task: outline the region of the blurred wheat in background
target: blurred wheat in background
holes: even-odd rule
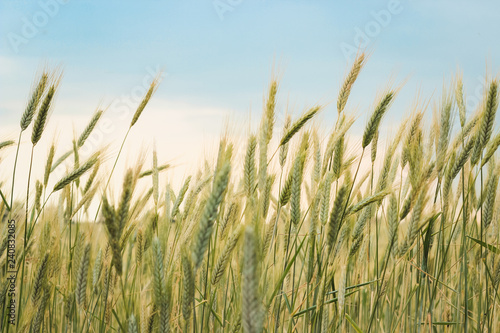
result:
[[[316,332],[347,331],[358,332],[412,332],[443,331],[500,332],[499,308],[500,260],[499,233],[500,221],[499,168],[495,159],[500,137],[494,125],[499,99],[498,79],[493,78],[486,82],[483,100],[474,111],[466,109],[461,78],[456,76],[434,107],[416,106],[390,137],[379,130],[385,114],[398,95],[399,87],[385,87],[374,102],[357,151],[349,143],[349,131],[355,120],[348,112],[349,96],[366,61],[365,54],[357,55],[338,92],[336,122],[325,132],[313,122],[324,106],[313,105],[297,117],[287,117],[283,129],[275,128],[275,108],[280,94],[278,80],[270,80],[259,127],[252,130],[242,147],[228,135],[222,137],[216,159],[207,159],[197,173],[185,177],[177,189],[165,179],[170,167],[157,159],[160,142],[150,158],[127,169],[120,160],[122,149],[159,85],[159,76],[154,80],[132,118],[118,154],[111,154],[103,148],[83,158],[79,152],[100,120],[104,110],[96,110],[83,132],[72,141],[73,150],[60,151],[54,142],[43,165],[30,164],[29,174],[16,173],[20,141],[31,134],[31,161],[41,139],[61,82],[61,73],[44,70],[35,83],[20,122],[19,139],[0,142],[0,158],[15,153],[15,165],[0,164],[13,177],[1,180],[0,305],[3,310],[0,324],[3,332]],[[63,163],[70,165],[67,175],[55,180],[53,170]],[[27,189],[14,188],[16,177],[28,178]],[[123,182],[111,181],[116,168],[125,170]],[[17,272],[14,298],[10,292],[12,271]],[[16,234],[15,252],[8,236],[14,225]],[[41,179],[33,179],[32,170],[43,169]],[[114,162],[112,170],[101,168],[106,159]],[[15,193],[23,193],[24,200],[14,200]],[[15,326],[9,324],[15,311]]]

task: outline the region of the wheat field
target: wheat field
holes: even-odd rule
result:
[[[499,101],[499,80],[493,77],[486,82],[483,100],[475,110],[467,109],[461,76],[454,77],[435,105],[414,108],[394,130],[395,135],[379,140],[379,127],[400,89],[387,87],[374,103],[362,134],[351,130],[356,118],[349,114],[349,97],[367,59],[360,52],[341,83],[336,102],[336,120],[323,135],[314,120],[325,108],[316,104],[295,117],[287,116],[283,128],[275,127],[279,82],[272,79],[266,92],[261,121],[242,145],[226,135],[220,141],[218,155],[174,188],[166,179],[170,166],[159,162],[155,148],[145,162],[126,168],[119,158],[128,137],[161,82],[154,80],[132,118],[118,154],[100,149],[82,159],[79,152],[103,115],[103,109],[93,113],[84,131],[72,142],[73,149],[66,152],[52,145],[43,165],[30,165],[29,174],[16,173],[20,141],[31,139],[31,161],[44,132],[61,80],[58,74],[45,69],[36,80],[20,119],[19,139],[0,142],[0,167],[13,175],[10,179],[0,179],[1,212],[0,257],[1,264],[0,295],[2,332],[450,332],[500,332],[500,233],[499,166],[496,161],[500,137],[494,123]],[[60,164],[69,165],[67,175],[55,180],[53,170]],[[363,136],[358,149],[351,149],[349,134]],[[28,179],[27,189],[13,187],[18,177]],[[125,171],[123,180],[110,182],[116,169]],[[14,166],[1,161],[9,154],[16,154]],[[35,179],[32,171],[43,167],[43,177]],[[107,158],[114,164],[110,171],[101,167]]]

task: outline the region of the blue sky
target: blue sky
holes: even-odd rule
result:
[[[12,59],[26,68],[26,72],[7,75],[1,80],[16,90],[1,98],[26,95],[27,83],[41,63],[62,64],[65,70],[63,86],[72,91],[60,98],[95,99],[124,92],[141,79],[147,66],[165,68],[167,76],[158,92],[163,98],[187,101],[195,105],[210,105],[227,109],[248,110],[251,103],[255,108],[260,102],[274,64],[282,76],[282,92],[300,106],[334,98],[348,63],[340,48],[341,42],[355,46],[356,28],[365,31],[375,20],[372,13],[387,10],[391,1],[233,1],[70,1],[58,7],[57,13],[42,26],[37,34],[15,52],[8,39],[8,33],[22,34],[23,18],[33,23],[34,15],[44,10],[41,4],[55,2],[51,0],[29,1],[1,1],[1,57]],[[422,86],[426,92],[436,89],[460,67],[464,72],[466,82],[474,85],[478,75],[484,74],[487,60],[495,71],[499,67],[495,60],[500,47],[497,36],[500,25],[500,3],[493,1],[470,2],[466,1],[400,1],[401,12],[391,16],[388,26],[381,26],[380,32],[369,41],[368,48],[373,53],[361,77],[357,91],[370,97],[395,73],[400,80],[412,75],[404,91],[414,92],[413,86]],[[216,9],[222,3],[232,9],[223,13],[221,20]],[[1,113],[16,112],[2,107]]]
[[[249,111],[255,120],[262,107],[263,94],[273,73],[281,79],[278,109],[278,126],[287,105],[296,116],[306,107],[319,103],[328,104],[321,116],[325,124],[334,123],[336,94],[350,63],[341,46],[356,48],[361,33],[365,35],[365,45],[371,55],[354,88],[348,108],[360,117],[355,128],[361,130],[375,98],[391,82],[397,86],[405,82],[384,123],[389,127],[398,122],[411,105],[417,93],[423,98],[436,98],[459,69],[463,71],[466,92],[469,102],[479,96],[487,64],[492,75],[498,74],[500,45],[498,39],[500,24],[500,3],[496,1],[294,1],[267,0],[147,1],[84,1],[28,0],[2,1],[0,5],[0,94],[1,138],[15,134],[18,120],[23,110],[35,72],[44,65],[61,66],[65,71],[52,117],[61,121],[73,119],[72,127],[81,128],[98,105],[110,105],[116,98],[129,95],[154,69],[163,68],[166,75],[144,117],[141,133],[145,131],[161,143],[164,132],[181,133],[190,140],[192,146],[204,144],[198,141],[220,134],[221,127],[213,126],[229,115],[233,119],[248,119]],[[165,126],[175,129],[162,129],[154,117],[164,113]],[[35,25],[36,32],[26,35],[28,25]]]

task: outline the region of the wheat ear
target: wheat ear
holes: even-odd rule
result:
[[[248,226],[245,231],[243,250],[243,263],[241,299],[242,299],[242,325],[245,332],[252,333],[260,333],[262,330],[262,315],[263,315],[259,298],[259,284],[257,268],[258,259],[257,258],[257,244],[255,230],[253,226]]]
[[[85,142],[92,132],[96,126],[103,113],[103,111],[101,110],[97,110],[99,111],[96,111],[91,120],[80,136],[77,142],[78,147],[82,147],[85,143]]]
[[[352,87],[358,76],[365,62],[365,54],[361,52],[356,58],[349,73],[345,79],[339,94],[337,101],[337,110],[339,114],[343,111],[347,102],[349,96],[351,92]]]
[[[30,124],[35,114],[37,108],[39,104],[47,85],[48,80],[48,76],[47,72],[43,72],[41,76],[35,89],[32,91],[31,98],[26,107],[25,111],[22,116],[20,122],[21,131],[24,131]]]
[[[321,106],[315,106],[309,110],[293,123],[284,135],[281,140],[279,145],[281,146],[286,145],[301,128],[321,110]]]
[[[193,247],[192,258],[195,271],[200,267],[211,236],[214,222],[217,215],[219,206],[222,201],[224,193],[229,181],[230,163],[226,162],[217,174],[215,178],[213,188],[203,211],[198,227],[198,231],[195,237]]]
[[[98,158],[99,154],[97,153],[93,155],[86,161],[86,162],[77,169],[71,172],[56,183],[53,190],[54,192],[58,191],[62,189],[81,176],[91,168],[98,160]]]
[[[372,115],[367,124],[363,135],[362,146],[363,149],[367,147],[371,142],[373,138],[378,130],[380,122],[390,105],[395,95],[395,91],[389,91],[381,100],[375,109]]]
[[[46,121],[48,117],[49,112],[51,108],[51,103],[54,96],[56,90],[56,86],[52,85],[49,89],[45,98],[41,105],[35,121],[33,125],[31,140],[34,147],[39,141],[45,128]]]

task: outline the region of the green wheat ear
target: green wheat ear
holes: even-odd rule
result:
[[[226,243],[222,250],[220,255],[216,262],[212,275],[212,279],[211,284],[215,285],[219,282],[223,275],[231,257],[231,255],[237,244],[241,234],[241,228],[237,228],[229,238]]]
[[[258,183],[260,192],[264,192],[267,177],[268,157],[268,146],[272,137],[275,118],[276,95],[278,88],[278,82],[274,79],[270,85],[268,96],[260,125],[259,140],[259,162]]]
[[[365,62],[365,54],[360,52],[357,56],[349,73],[345,79],[338,96],[337,103],[337,110],[339,114],[344,110],[346,104],[350,94],[353,86]]]
[[[183,285],[182,296],[182,303],[181,307],[183,317],[186,322],[190,319],[192,310],[192,303],[194,299],[195,289],[195,278],[191,261],[187,251],[183,248],[181,261],[182,265],[182,281]]]
[[[285,133],[282,138],[279,145],[282,146],[286,145],[301,128],[305,126],[307,122],[313,118],[321,109],[321,106],[315,106],[309,110],[305,113],[298,119],[292,124],[290,126]]]
[[[462,77],[458,75],[455,88],[455,98],[458,108],[461,127],[464,128],[466,120],[466,102],[464,97],[463,88],[463,84]]]
[[[184,183],[184,184],[178,194],[175,201],[171,211],[171,216],[170,218],[172,222],[175,222],[175,219],[179,212],[179,209],[182,202],[189,187],[190,182],[191,180],[191,176],[189,176]]]
[[[195,237],[193,245],[192,256],[195,271],[199,268],[204,258],[205,251],[207,250],[208,245],[212,232],[215,219],[217,215],[219,206],[222,201],[224,193],[229,181],[230,163],[226,162],[217,174],[215,178],[213,188],[201,216],[198,227],[198,231]]]
[[[40,332],[43,319],[46,311],[47,305],[49,302],[51,294],[51,290],[49,286],[45,286],[43,291],[43,295],[40,304],[37,309],[32,324],[32,332],[36,333]]]
[[[342,221],[341,220],[346,199],[348,195],[348,185],[344,184],[339,190],[335,199],[332,210],[330,216],[327,234],[327,244],[330,250],[330,252],[336,242],[339,230],[340,230]]]
[[[32,92],[31,97],[21,118],[20,125],[22,131],[26,130],[26,129],[30,124],[35,114],[37,108],[46,88],[48,80],[48,73],[44,71],[41,76],[36,87]]]
[[[498,173],[493,173],[489,178],[487,182],[486,189],[486,197],[484,203],[484,217],[482,222],[486,230],[493,220],[493,216],[495,208],[495,200],[497,195],[498,179]]]
[[[291,221],[294,225],[298,225],[301,215],[300,206],[301,190],[305,159],[305,153],[301,153],[296,159],[292,171],[292,181],[290,190],[291,194],[291,211],[290,213],[291,217]]]
[[[248,142],[245,156],[244,167],[244,184],[246,193],[249,199],[251,197],[254,190],[255,184],[256,174],[255,159],[255,155],[257,143],[256,137],[254,135],[250,135]]]
[[[78,269],[76,285],[75,293],[77,304],[82,306],[86,306],[87,299],[86,294],[88,275],[89,268],[90,264],[90,253],[91,249],[90,244],[87,244],[85,248],[83,256],[79,264]]]
[[[389,247],[392,246],[392,252],[395,253],[398,251],[398,232],[399,224],[398,215],[397,200],[395,196],[391,195],[389,203],[388,217],[389,233]]]
[[[486,101],[480,124],[478,130],[478,138],[475,146],[471,156],[471,162],[474,166],[479,161],[482,151],[489,141],[492,133],[495,118],[498,107],[499,100],[498,91],[498,81],[493,81],[490,85],[488,92]]]
[[[266,105],[264,111],[264,115],[263,120],[265,119],[266,124],[265,129],[266,127],[265,135],[268,144],[271,139],[273,134],[273,130],[275,119],[276,97],[279,85],[278,80],[272,80],[270,84],[267,101],[266,100]]]
[[[142,100],[133,116],[133,117],[129,126],[130,128],[134,126],[138,120],[145,108],[149,101],[152,97],[156,91],[159,85],[161,76],[162,73],[159,73],[157,77],[153,79],[148,90]]]
[[[446,152],[448,146],[450,134],[452,127],[451,114],[452,106],[452,102],[445,96],[440,112],[441,114],[439,126],[439,135],[437,145],[437,170],[439,174],[440,174],[445,162]]]
[[[395,91],[389,91],[381,100],[375,109],[367,124],[363,135],[362,146],[363,149],[367,147],[372,141],[377,132],[382,118],[386,112],[390,105],[395,95]]]
[[[45,128],[46,123],[51,106],[51,103],[54,96],[56,90],[56,86],[52,85],[49,89],[40,107],[40,109],[33,125],[32,135],[31,140],[33,145],[36,145],[39,141]]]
[[[85,143],[85,142],[90,135],[92,133],[96,126],[103,113],[103,111],[101,110],[97,110],[99,111],[96,111],[89,123],[84,130],[80,136],[77,142],[78,143],[78,147],[82,147]]]
[[[38,268],[36,275],[33,281],[32,299],[32,303],[36,305],[39,301],[42,294],[47,277],[47,272],[49,268],[49,254],[47,253],[44,257],[39,267]]]
[[[6,141],[0,142],[0,149],[2,149],[9,146],[13,145],[16,142],[12,140],[8,140]]]
[[[288,148],[289,144],[285,143],[286,144],[280,145],[279,162],[281,167],[283,168],[284,164],[285,164],[288,152]],[[287,113],[285,120],[283,131],[283,135],[284,135],[289,131],[291,124],[291,116]]]
[[[50,150],[49,149],[49,154],[47,158],[44,175],[44,179],[43,184],[46,189],[48,182],[51,170],[54,157],[55,153],[55,146],[56,145],[52,144]]]
[[[260,299],[259,301],[259,283],[257,267],[258,259],[257,242],[254,226],[248,226],[245,231],[244,237],[243,254],[243,266],[241,291],[242,307],[242,324],[245,332],[256,333],[262,332],[262,322],[263,312]]]
[[[155,302],[158,307],[160,307],[163,301],[163,298],[165,294],[165,284],[166,284],[164,268],[164,258],[162,249],[158,237],[154,237],[152,244],[152,258],[153,266],[152,264],[153,272],[153,293]]]
[[[96,164],[98,160],[99,154],[97,153],[92,156],[82,165],[78,168],[74,170],[57,182],[54,187],[53,191],[56,192],[62,189],[68,185],[72,182],[79,178]]]

